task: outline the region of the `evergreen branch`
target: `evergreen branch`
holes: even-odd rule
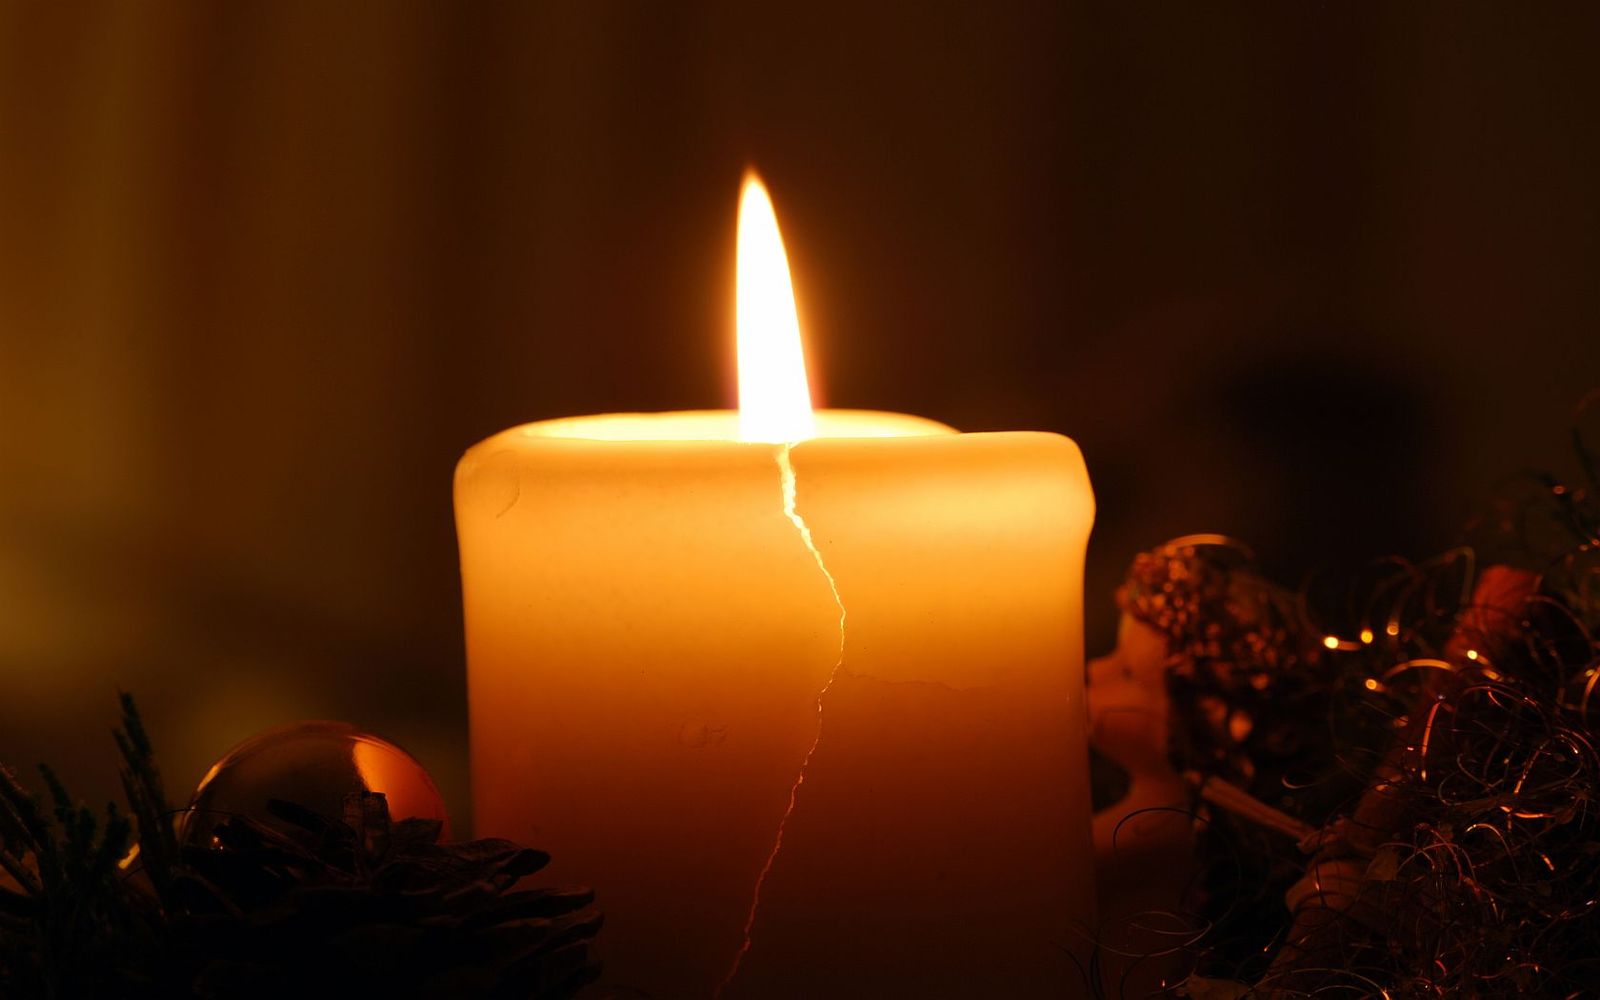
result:
[[[143,867],[159,897],[165,898],[172,884],[172,868],[177,856],[176,836],[171,823],[172,815],[154,759],[152,744],[132,696],[125,692],[119,692],[122,714],[122,728],[112,732],[123,761],[119,776],[137,830]]]

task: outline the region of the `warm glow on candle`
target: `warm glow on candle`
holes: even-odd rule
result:
[[[1068,438],[1040,432],[964,433],[916,416],[856,410],[813,410],[787,258],[769,194],[752,172],[743,179],[737,233],[736,311],[740,409],[563,417],[510,429],[477,445],[458,463],[455,490],[468,647],[475,833],[535,841],[552,855],[551,881],[593,886],[605,908],[607,981],[600,990],[666,997],[873,996],[1075,996],[1095,915],[1081,626],[1083,562],[1095,504],[1080,452]]]
[[[807,440],[816,434],[792,285],[782,239],[770,197],[753,170],[745,175],[741,193],[737,233],[736,330],[741,440],[780,443]]]

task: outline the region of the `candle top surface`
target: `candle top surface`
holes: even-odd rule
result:
[[[663,441],[740,443],[740,414],[735,409],[646,413],[625,413],[561,418],[525,424],[508,432],[525,438],[577,440],[599,442],[642,442]],[[815,411],[817,438],[886,438],[952,435],[957,431],[940,422],[909,415],[877,411],[833,409]]]

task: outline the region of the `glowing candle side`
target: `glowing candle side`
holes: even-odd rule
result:
[[[1094,506],[1078,449],[1058,435],[1022,433],[808,441],[792,448],[795,500],[850,612],[850,644],[818,737],[816,699],[838,661],[838,605],[778,499],[775,446],[701,439],[723,417],[660,415],[654,422],[691,440],[595,441],[514,428],[473,448],[458,467],[456,493],[467,623],[476,833],[523,838],[554,853],[553,877],[595,885],[607,915],[608,981],[665,996],[708,996],[738,950],[763,862],[773,860],[746,958],[729,996],[767,996],[781,982],[831,992],[937,983],[1005,972],[1012,984],[1074,989],[1071,925],[1093,922],[1082,686],[1082,560]],[[776,858],[770,853],[801,763],[816,750]],[[883,426],[927,432],[940,426],[885,414]]]

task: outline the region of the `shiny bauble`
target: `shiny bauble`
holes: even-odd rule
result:
[[[307,721],[265,731],[237,745],[211,767],[198,786],[177,830],[181,844],[203,847],[215,847],[214,830],[221,823],[238,815],[284,833],[293,833],[291,825],[268,810],[269,800],[284,800],[310,810],[331,821],[343,821],[346,796],[362,792],[384,793],[392,821],[414,818],[441,821],[448,839],[448,821],[442,798],[425,769],[410,754],[394,744],[340,721]]]

